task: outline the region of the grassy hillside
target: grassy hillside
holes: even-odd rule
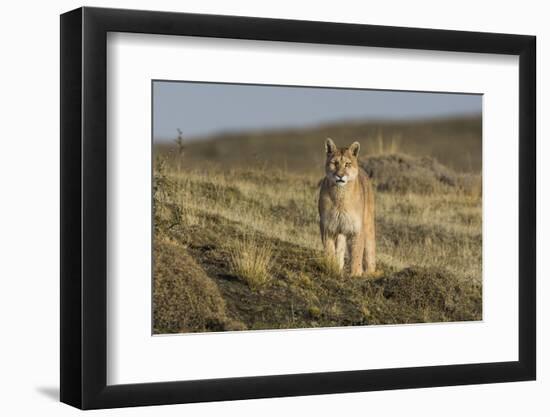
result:
[[[368,156],[392,153],[401,153],[414,156],[434,158],[442,164],[458,172],[480,172],[482,161],[482,125],[481,117],[463,117],[459,118],[416,121],[354,122],[340,123],[310,128],[287,130],[276,130],[227,134],[199,140],[183,138],[183,151],[189,155],[184,162],[187,167],[195,168],[206,162],[222,161],[225,167],[241,168],[244,160],[250,166],[265,168],[282,168],[289,171],[305,173],[322,171],[323,157],[323,140],[327,137],[334,138],[337,143],[348,144],[356,140],[361,143],[361,155]],[[156,152],[167,156],[173,148],[173,144],[157,145]],[[171,153],[172,158],[178,153]]]
[[[375,156],[363,159],[363,166],[376,182],[377,238],[379,272],[375,278],[340,276],[323,260],[317,210],[318,184],[322,176],[323,140],[328,133],[340,143],[348,142],[347,138],[356,135],[360,126],[351,126],[347,135],[344,127],[328,129],[321,134],[316,131],[243,136],[196,143],[181,150],[158,148],[154,176],[155,235],[154,247],[154,333],[313,327],[474,320],[481,320],[481,220],[482,208],[480,175],[474,172],[459,173],[428,156],[438,152],[436,145],[431,152],[421,150],[425,144],[402,143],[390,148],[389,126],[383,130],[385,139]],[[445,141],[451,147],[457,137],[462,151],[472,147],[472,162],[481,157],[474,150],[481,145],[478,122],[461,120],[453,129],[446,125],[426,127],[409,125],[395,132],[414,132],[435,141],[436,132],[453,131]],[[449,151],[447,156],[465,169],[466,162]],[[476,133],[477,145],[467,143]],[[408,146],[418,151],[403,155]],[[377,145],[365,142],[364,149]],[[254,151],[261,155],[253,160]]]

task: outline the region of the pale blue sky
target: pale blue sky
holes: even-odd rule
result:
[[[270,86],[235,84],[153,81],[153,123],[155,140],[171,140],[177,136],[177,128],[181,129],[185,138],[193,138],[227,132],[281,128],[297,128],[347,120],[392,119],[421,119],[470,114],[482,114],[482,95],[369,90],[301,87]]]

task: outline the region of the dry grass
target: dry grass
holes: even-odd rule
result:
[[[321,271],[330,276],[341,276],[342,274],[339,268],[337,261],[335,257],[329,257],[320,255],[317,261]]]
[[[324,258],[319,233],[317,205],[319,180],[323,169],[287,170],[284,163],[276,166],[247,164],[222,164],[224,155],[201,157],[192,154],[193,147],[189,146],[179,159],[159,159],[155,165],[155,262],[154,269],[155,333],[334,326],[467,320],[481,320],[482,216],[481,176],[475,172],[458,173],[430,158],[392,153],[402,147],[398,135],[380,143],[378,154],[364,160],[364,165],[374,178],[378,191],[376,197],[377,249],[380,272],[378,277],[350,278],[347,271],[339,275],[332,263]]]
[[[159,245],[155,260],[155,333],[185,331],[215,331],[244,328],[253,329],[307,327],[481,319],[481,198],[478,192],[456,186],[444,185],[432,193],[381,191],[377,192],[377,243],[381,278],[352,279],[338,273],[333,262],[323,257],[319,233],[317,207],[318,177],[248,169],[226,171],[213,168],[180,173],[175,169],[166,169],[165,174],[170,192],[162,193],[156,212],[157,230],[155,240],[166,239],[175,243]]]
[[[259,289],[266,285],[270,280],[270,268],[272,264],[272,246],[269,241],[262,241],[250,235],[244,235],[236,241],[236,242],[229,250],[229,265],[232,273],[248,284],[251,289]]]
[[[369,148],[369,155],[383,155],[392,154],[403,153],[402,140],[402,135],[399,133],[395,133],[389,138],[384,138],[384,136],[381,129],[376,133],[376,137],[374,141],[369,141],[369,143],[375,143],[376,145],[375,149]]]
[[[171,180],[178,185],[175,200],[180,208],[181,221],[188,227],[201,225],[205,226],[205,214],[218,216],[227,221],[240,225],[240,233],[252,232],[319,251],[321,247],[317,213],[318,177],[287,175],[267,177],[263,171],[245,170],[231,170],[226,172],[214,170],[204,170],[170,175]],[[435,192],[407,192],[403,185],[396,187],[399,191],[378,192],[376,197],[379,256],[396,267],[415,265],[429,267],[443,267],[462,276],[479,280],[481,276],[481,196],[470,189],[440,184]]]

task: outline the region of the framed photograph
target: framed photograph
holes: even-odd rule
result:
[[[88,409],[534,380],[536,373],[535,36],[224,16],[93,8],[82,8],[61,15],[61,402]]]

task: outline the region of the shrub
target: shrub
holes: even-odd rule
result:
[[[153,182],[153,199],[154,229],[155,233],[163,233],[171,229],[175,226],[181,223],[183,214],[181,206],[174,202],[176,185],[168,176],[167,172],[166,159],[158,156],[155,160]]]

